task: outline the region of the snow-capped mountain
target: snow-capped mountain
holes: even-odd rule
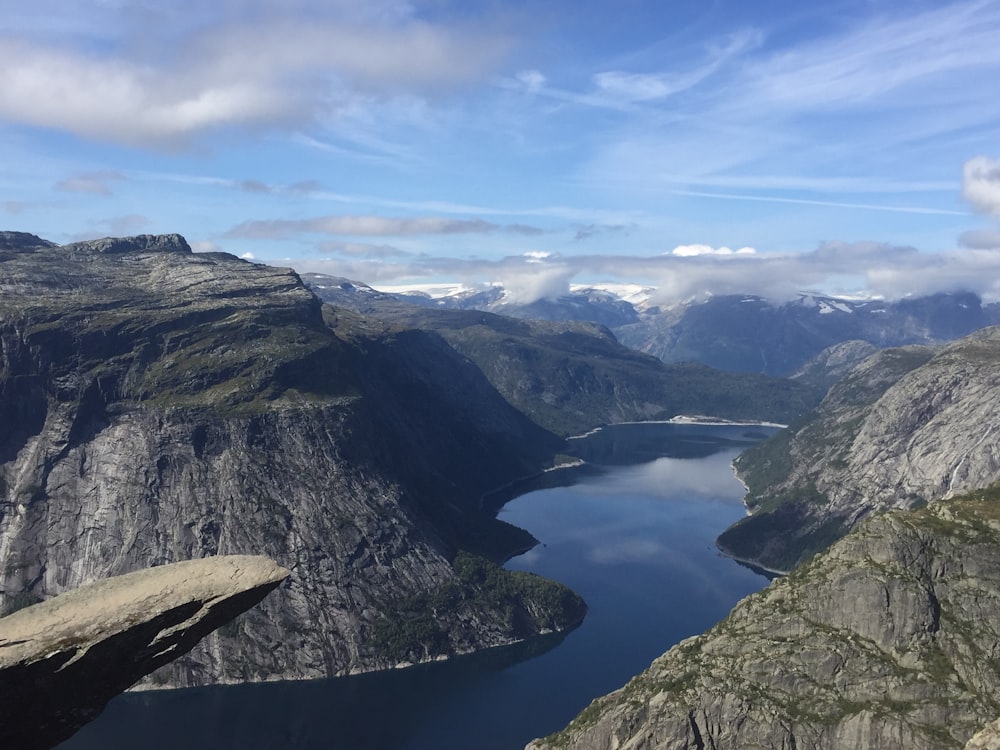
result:
[[[985,326],[1000,323],[1000,304],[986,305],[973,293],[944,293],[895,301],[837,298],[806,291],[788,302],[776,303],[754,295],[728,295],[670,305],[655,304],[655,288],[623,284],[574,285],[568,294],[524,304],[497,283],[476,288],[460,285],[389,287],[380,291],[362,283],[308,273],[302,278],[324,301],[362,311],[389,302],[450,309],[482,310],[517,318],[555,321],[584,320],[609,327],[622,343],[668,362],[692,361],[727,370],[757,372],[772,375],[789,375],[831,345],[853,340],[864,341],[881,348],[914,343],[933,344],[953,340]]]

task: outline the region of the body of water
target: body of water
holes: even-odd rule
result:
[[[718,533],[743,515],[742,490],[729,465],[744,447],[774,430],[736,426],[640,424],[607,428],[571,442],[572,453],[588,460],[588,469],[548,473],[543,488],[519,496],[501,509],[500,518],[529,530],[542,543],[506,565],[512,569],[529,570],[566,583],[584,597],[590,609],[584,623],[573,632],[453,660],[391,672],[308,682],[215,687],[119,695],[98,719],[60,747],[64,750],[123,748],[237,748],[244,750],[280,748],[339,748],[355,750],[520,750],[531,739],[560,729],[594,698],[618,688],[672,645],[715,624],[743,597],[767,584],[767,579],[718,554],[713,542]]]

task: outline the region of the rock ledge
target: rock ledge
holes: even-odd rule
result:
[[[0,733],[0,747],[47,748],[57,744],[96,716],[110,699],[150,672],[190,650],[204,636],[256,604],[289,575],[289,571],[264,557],[234,555],[193,560],[139,571],[90,584],[0,619]]]

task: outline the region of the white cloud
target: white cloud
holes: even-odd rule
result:
[[[294,4],[281,11],[254,9],[255,3],[233,2],[231,17],[221,9],[203,11],[204,25],[179,20],[186,12],[183,5],[159,12],[164,28],[148,48],[124,43],[130,33],[145,33],[146,29],[121,28],[112,44],[67,37],[67,44],[42,43],[30,36],[0,38],[0,117],[9,121],[66,131],[87,137],[143,146],[172,147],[203,131],[225,126],[294,128],[320,117],[335,114],[337,107],[360,95],[390,98],[399,94],[430,94],[484,78],[507,52],[511,41],[501,33],[471,30],[459,24],[429,23],[415,18],[402,4],[383,3],[394,10],[372,15],[344,17],[343,9],[313,9],[308,13],[297,13]],[[248,18],[235,25],[230,18]]]
[[[529,304],[540,299],[552,299],[569,293],[571,280],[578,272],[576,268],[561,263],[546,265],[542,264],[538,258],[524,258],[523,264],[505,264],[495,272],[506,291],[508,301],[515,304]]]
[[[963,186],[962,195],[977,211],[995,216],[1000,218],[1000,159],[993,159],[983,156],[978,156],[967,161],[963,167]]]
[[[870,242],[827,243],[810,252],[782,254],[765,252],[720,254],[713,252],[690,255],[624,256],[599,255],[538,257],[512,256],[498,261],[421,257],[394,260],[283,260],[303,271],[312,270],[366,282],[414,281],[420,278],[472,280],[499,279],[508,290],[512,301],[524,304],[543,298],[553,298],[567,293],[571,282],[578,277],[610,281],[641,281],[656,288],[650,299],[655,304],[672,304],[709,295],[754,294],[778,301],[793,299],[804,290],[817,290],[833,295],[866,295],[896,299],[909,295],[971,290],[989,301],[1000,300],[1000,250],[961,250],[939,253],[922,253],[915,249]]]
[[[725,246],[714,248],[710,246],[702,244],[696,244],[692,245],[683,245],[675,247],[669,254],[680,257],[690,257],[702,255],[720,255],[724,256],[735,255],[751,255],[756,253],[756,249],[749,247],[744,247],[734,250]]]
[[[530,93],[536,93],[543,87],[547,79],[540,71],[534,70],[525,70],[517,73],[515,77],[524,87],[524,89]]]

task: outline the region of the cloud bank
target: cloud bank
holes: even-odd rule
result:
[[[568,293],[571,283],[617,282],[646,284],[656,289],[651,302],[669,304],[713,295],[754,294],[777,301],[792,299],[805,289],[833,295],[882,297],[892,299],[943,292],[973,291],[988,301],[1000,301],[1000,250],[961,250],[939,253],[923,253],[915,249],[871,242],[826,243],[809,252],[789,254],[750,252],[679,254],[669,253],[651,256],[583,255],[572,256],[532,254],[489,260],[416,257],[395,260],[383,257],[376,261],[353,259],[313,259],[289,260],[297,269],[348,277],[374,285],[442,278],[502,282],[514,301],[525,304],[543,298],[553,298]]]

